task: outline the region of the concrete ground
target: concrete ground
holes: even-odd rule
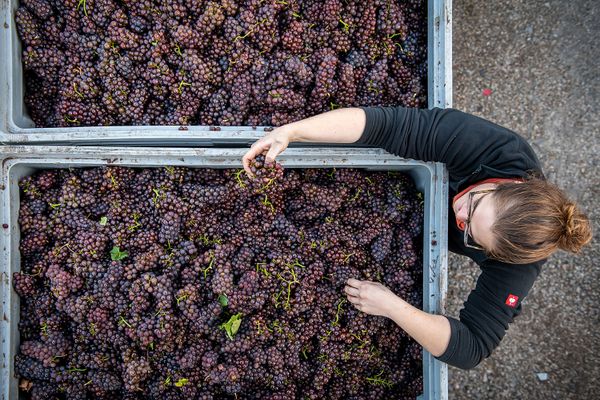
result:
[[[597,0],[549,1],[515,0],[453,0],[454,107],[483,117],[514,130],[528,139],[537,153],[549,179],[568,191],[592,219],[594,231],[599,233],[600,153],[600,76],[598,62],[600,58],[600,4]],[[511,326],[507,335],[492,356],[473,370],[465,371],[449,367],[449,399],[585,399],[600,398],[600,280],[600,241],[597,234],[589,247],[578,256],[560,252],[551,258],[523,304],[523,313]],[[449,263],[449,315],[456,316],[479,274],[478,267],[468,259],[452,256]],[[541,381],[536,373],[547,373],[548,380]],[[490,96],[484,96],[484,89],[492,89]]]

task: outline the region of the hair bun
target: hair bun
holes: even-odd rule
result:
[[[578,253],[582,247],[591,241],[592,235],[591,229],[588,218],[579,211],[574,203],[567,202],[562,206],[563,224],[564,229],[558,243],[558,244],[561,249],[575,253]]]

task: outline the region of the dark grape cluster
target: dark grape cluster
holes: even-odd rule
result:
[[[403,174],[345,169],[284,169],[278,164],[266,164],[262,155],[251,164],[255,177],[250,179],[243,170],[191,169],[176,167],[134,169],[119,167],[85,168],[47,170],[21,180],[20,222],[25,234],[21,236],[21,271],[13,275],[13,287],[21,298],[20,350],[15,359],[15,371],[25,398],[110,399],[225,399],[248,398],[293,399],[413,399],[422,392],[421,348],[389,319],[362,314],[348,302],[342,289],[348,278],[377,280],[419,308],[422,297],[422,198],[411,180]],[[27,239],[34,233],[45,234],[45,241]],[[339,7],[340,2],[328,1],[326,7]],[[184,12],[184,6],[168,12]]]
[[[14,16],[21,40],[25,82],[25,103],[34,122],[43,127],[129,125],[281,125],[338,107],[392,105],[422,107],[426,106],[426,16],[427,4],[424,0],[326,1],[303,0],[287,1],[229,0],[225,2],[144,0],[140,3],[111,0],[22,0]]]

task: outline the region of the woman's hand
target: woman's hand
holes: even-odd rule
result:
[[[444,316],[430,314],[416,308],[403,300],[383,285],[379,283],[354,279],[348,279],[344,290],[349,301],[359,310],[368,314],[387,317],[392,320],[420,344],[436,357],[442,355],[446,350],[450,340],[451,332],[449,320]]]
[[[398,298],[390,289],[379,283],[368,281],[362,281],[350,278],[346,283],[344,290],[349,301],[359,310],[368,314],[391,318],[392,311],[394,307],[394,303]]]
[[[354,143],[359,140],[366,126],[366,114],[362,108],[342,108],[290,123],[277,128],[254,143],[250,149],[243,157],[244,168],[249,176],[254,177],[250,168],[250,162],[259,154],[266,153],[265,163],[272,163],[278,155],[286,149],[290,142],[314,142],[337,143]]]
[[[253,177],[250,167],[250,162],[258,155],[266,152],[265,160],[266,164],[274,162],[276,156],[283,152],[289,145],[291,135],[288,127],[284,125],[275,129],[260,139],[253,143],[249,151],[243,156],[243,165],[245,170],[250,177]]]

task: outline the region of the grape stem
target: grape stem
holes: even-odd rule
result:
[[[342,299],[338,301],[336,314],[335,316],[335,320],[331,323],[332,327],[339,325],[340,312],[342,311],[342,307],[344,303],[345,305],[346,299],[342,298]]]
[[[119,324],[120,326],[124,325],[130,328],[132,328],[132,326],[122,315],[119,320]]]
[[[340,15],[339,22],[343,25],[343,29],[345,32],[349,32],[349,30],[350,24],[346,23],[341,17]]]
[[[274,213],[275,213],[275,209],[271,201],[269,200],[267,195],[265,194],[264,198],[261,201],[262,204],[270,208],[271,212]]]
[[[80,92],[78,91],[77,87],[77,83],[74,82],[73,85],[73,89],[76,95],[80,97],[80,98],[84,98],[84,95]]]
[[[85,16],[87,17],[88,16],[86,4],[86,0],[79,0],[79,2],[76,8],[78,11],[82,5],[83,8],[83,11]]]
[[[245,188],[247,186],[242,179],[242,173],[244,173],[245,172],[243,168],[238,170],[234,173],[238,186],[241,188]]]
[[[385,370],[381,370],[378,374],[372,377],[368,377],[366,378],[368,382],[374,385],[384,386],[388,388],[392,387],[393,386],[393,382],[389,380],[385,379],[381,377],[383,375],[384,371]]]
[[[209,253],[209,264],[207,268],[203,269],[204,279],[206,279],[208,271],[212,269],[214,263],[215,257],[214,252],[211,250]]]

